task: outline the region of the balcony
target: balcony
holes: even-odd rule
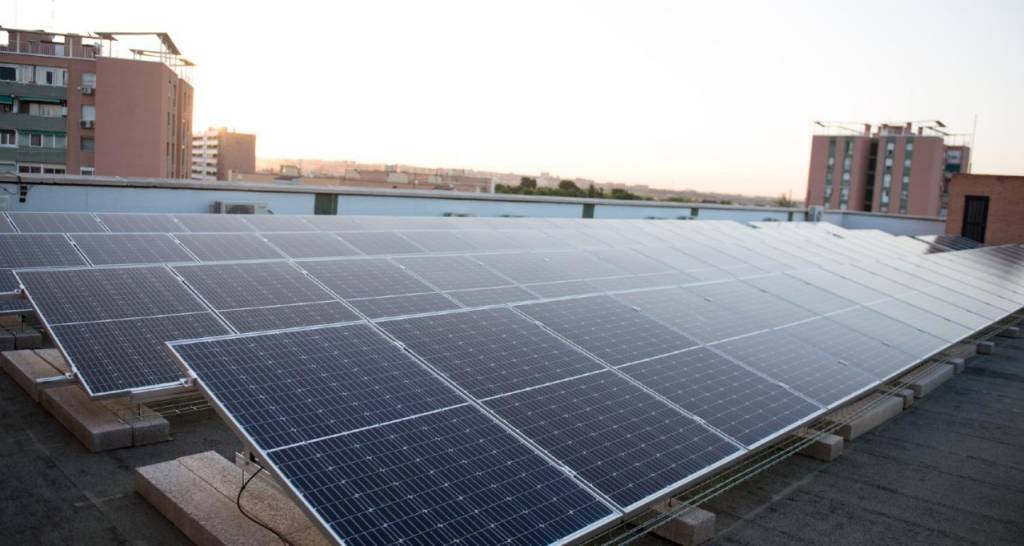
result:
[[[0,147],[0,161],[13,161],[23,163],[39,163],[62,164],[66,163],[66,149],[43,148],[27,147]]]
[[[13,129],[21,131],[50,131],[67,132],[67,118],[62,116],[58,117],[35,116],[26,114],[14,113],[0,113],[0,128],[5,129]]]
[[[9,95],[21,97],[35,97],[65,100],[67,96],[67,87],[14,82],[12,81],[0,81],[0,95]]]
[[[18,43],[13,43],[15,39],[13,35],[9,38],[12,42],[5,45],[0,45],[0,53],[36,55],[54,57],[84,59],[95,59],[97,52],[97,48],[85,45],[81,45],[72,47],[65,44],[52,43],[37,41],[25,41]]]

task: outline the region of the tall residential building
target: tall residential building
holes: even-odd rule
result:
[[[191,146],[191,179],[196,180],[215,180],[226,181],[231,180],[234,173],[256,173],[255,135],[231,132],[224,128],[211,128],[205,132],[193,135]]]
[[[176,178],[189,178],[191,171],[190,158],[193,88],[188,79],[189,61],[183,59],[169,35],[162,33],[124,33],[58,34],[34,30],[0,29],[0,172]],[[120,40],[153,42],[150,49],[130,47],[128,59],[113,55],[115,46],[120,50]]]
[[[857,130],[834,124],[819,123],[827,132],[813,135],[806,203],[833,209],[938,217],[947,216],[949,181],[954,173],[969,172],[970,147],[956,141],[957,135],[946,134],[943,123],[935,121],[916,126],[911,122],[897,125],[883,124],[874,129],[869,123]]]

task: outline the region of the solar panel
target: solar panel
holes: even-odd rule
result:
[[[271,452],[270,459],[342,542],[359,546],[402,543],[434,544],[462,542],[470,544],[545,544],[561,542],[592,527],[597,527],[612,514],[610,509],[473,407],[463,406]]]
[[[673,288],[620,294],[614,297],[630,306],[639,309],[642,313],[685,333],[696,340],[707,343],[749,333],[759,329],[759,323],[745,316],[737,314],[730,309],[712,303],[692,292],[679,288]]]
[[[533,300],[539,298],[519,285],[502,287],[452,291],[446,292],[447,295],[467,307],[485,306]]]
[[[375,297],[432,292],[431,288],[407,272],[399,266],[385,259],[330,260],[301,262],[301,267],[341,297],[346,299]]]
[[[337,301],[325,301],[327,302],[305,303],[267,307],[220,311],[220,315],[238,332],[247,333],[332,324],[359,320],[359,317],[342,303]]]
[[[352,299],[346,300],[354,307],[371,319],[437,312],[459,308],[458,304],[441,294],[432,292],[430,293],[360,299]]]
[[[739,451],[736,446],[613,372],[605,371],[490,399],[484,404],[621,507],[631,509],[667,493],[687,480]]]
[[[792,276],[780,274],[746,279],[742,282],[775,295],[817,314],[826,314],[855,306],[856,304],[822,288],[807,283]]]
[[[588,282],[603,291],[618,291],[647,288],[675,286],[697,282],[696,278],[687,273],[675,271],[674,272],[598,279],[594,279]]]
[[[174,236],[191,252],[203,262],[272,259],[279,259],[283,256],[256,234],[246,233],[187,233]]]
[[[878,381],[866,373],[839,362],[837,358],[775,330],[724,341],[713,345],[716,349],[746,365],[786,385],[825,406],[830,407]]]
[[[567,273],[574,279],[590,279],[628,275],[630,271],[610,262],[580,251],[560,251],[543,253],[544,259],[552,266]]]
[[[867,335],[891,346],[896,347],[916,358],[921,360],[947,347],[950,343],[915,327],[884,315],[868,307],[860,307],[832,315],[828,318],[847,327]]]
[[[317,215],[310,217],[306,217],[304,220],[319,231],[334,232],[359,231],[368,229],[359,219],[348,217],[325,215]]]
[[[93,234],[75,234],[70,236],[93,265],[115,265],[195,262],[194,258],[174,240],[166,234],[148,233],[129,234],[125,233],[97,233]]]
[[[90,213],[35,212],[8,212],[9,216],[21,233],[69,233],[102,232],[106,231],[96,218]]]
[[[257,231],[262,232],[310,232],[315,231],[314,227],[306,222],[301,216],[257,214],[253,215],[243,215],[243,220]]]
[[[788,428],[819,411],[820,407],[767,379],[706,348],[698,348],[622,367],[621,371],[671,402],[688,411],[748,447]]]
[[[25,270],[16,272],[39,312],[51,326],[56,324],[202,312],[207,310],[166,267],[140,267],[97,269],[42,270]]]
[[[223,214],[175,214],[174,218],[190,232],[201,233],[215,233],[248,232],[257,231],[243,219],[243,215]]]
[[[871,309],[924,331],[951,343],[957,341],[972,332],[970,328],[956,323],[946,318],[902,301],[890,299],[871,306]]]
[[[702,297],[713,305],[721,305],[744,317],[759,329],[771,328],[811,318],[814,314],[783,299],[778,298],[738,281],[690,286],[686,289],[695,293]]]
[[[594,282],[579,280],[562,281],[547,283],[542,283],[525,285],[526,288],[543,298],[554,298],[588,294],[597,294],[605,291]],[[621,277],[613,278],[618,281]]]
[[[174,267],[176,271],[212,306],[217,310],[238,309],[304,303],[320,302],[334,299],[330,294],[287,262],[254,262],[250,263],[210,264]]]
[[[0,293],[8,293],[17,291],[20,286],[18,281],[11,269],[0,269]]]
[[[697,344],[694,340],[659,323],[607,296],[596,296],[585,298],[520,305],[520,310],[576,344],[612,365],[619,365],[692,347]]]
[[[13,225],[10,221],[6,214],[0,214],[0,233],[13,233],[16,231]]]
[[[508,254],[489,254],[475,255],[474,258],[494,270],[520,284],[542,283],[547,282],[573,280],[578,278],[569,272],[564,270],[558,265],[551,262],[549,253],[540,254],[518,253]]]
[[[348,256],[359,255],[358,251],[331,233],[312,232],[310,233],[267,233],[261,234],[265,239],[290,258],[294,259],[344,257]]]
[[[604,369],[604,367],[543,330],[539,326],[508,309],[487,309],[481,310],[384,322],[381,326],[400,341],[476,398],[481,399]]]
[[[450,231],[404,231],[399,234],[417,246],[422,248],[429,252],[461,252],[478,250],[480,249],[458,236],[458,234]]]
[[[425,256],[396,259],[397,263],[438,289],[447,290],[482,288],[505,286],[512,284],[510,280],[503,277],[476,261],[463,256]]]
[[[918,358],[840,323],[826,318],[820,318],[781,329],[785,333],[877,378],[884,379],[918,362]]]
[[[187,229],[176,221],[173,216],[166,214],[113,213],[97,213],[96,215],[110,232],[121,233],[170,233],[187,231]]]
[[[70,243],[64,235],[56,234],[0,234],[0,268],[60,267],[69,266],[86,266],[86,262]]]
[[[190,314],[52,325],[49,330],[59,344],[88,393],[93,396],[116,394],[131,390],[180,382],[183,375],[164,350],[164,343],[168,341],[199,338],[227,334],[227,329],[209,313]]]
[[[992,323],[994,319],[990,319],[953,304],[948,301],[944,301],[938,297],[919,292],[915,292],[898,296],[898,300],[906,302],[944,317],[973,331],[979,330]],[[977,308],[981,304],[975,304],[971,306]]]
[[[371,255],[393,255],[421,253],[425,251],[396,233],[384,232],[349,232],[340,234],[341,238],[364,254]]]
[[[327,327],[175,345],[174,349],[207,390],[228,412],[260,449],[274,449],[462,404],[466,400],[366,323],[345,326]]]
[[[27,300],[19,298],[8,298],[0,299],[0,315],[5,316],[23,314],[29,314],[34,312],[33,308]]]
[[[803,281],[816,286],[855,303],[864,304],[885,299],[887,295],[855,282],[830,272],[822,270],[803,270],[787,273]]]

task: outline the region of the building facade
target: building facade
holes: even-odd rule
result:
[[[967,145],[950,145],[944,133],[931,126],[919,126],[916,131],[911,122],[901,125],[882,124],[875,131],[867,123],[859,133],[817,134],[813,136],[806,201],[807,205],[822,205],[830,209],[922,216],[945,217],[947,210],[949,180],[955,172],[968,172],[970,149]]]
[[[173,43],[166,34],[146,34],[161,44],[158,51],[131,49],[134,58],[122,58],[106,55],[120,34],[103,33],[86,36],[11,29],[0,30],[0,171],[24,174],[61,174],[180,178],[190,175],[189,153],[192,117],[193,88],[181,71],[182,62]]]
[[[256,172],[255,135],[231,132],[224,128],[211,128],[205,132],[193,135],[191,145],[191,179],[196,180],[217,180],[224,181],[231,180],[234,173],[252,173]]]
[[[1024,244],[1024,176],[955,174],[950,182],[949,205],[949,213],[946,219],[946,235],[962,235],[986,244]]]

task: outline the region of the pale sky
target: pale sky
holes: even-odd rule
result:
[[[340,2],[288,1],[1,0],[5,25],[61,31],[168,31],[186,57],[197,63],[194,128],[224,125],[257,134],[257,154],[262,157],[303,157],[554,174],[673,188],[756,194],[805,193],[812,120],[887,121],[942,119],[954,132],[971,132],[977,115],[973,172],[1024,174],[1024,2],[1001,2],[731,2],[387,1]]]

